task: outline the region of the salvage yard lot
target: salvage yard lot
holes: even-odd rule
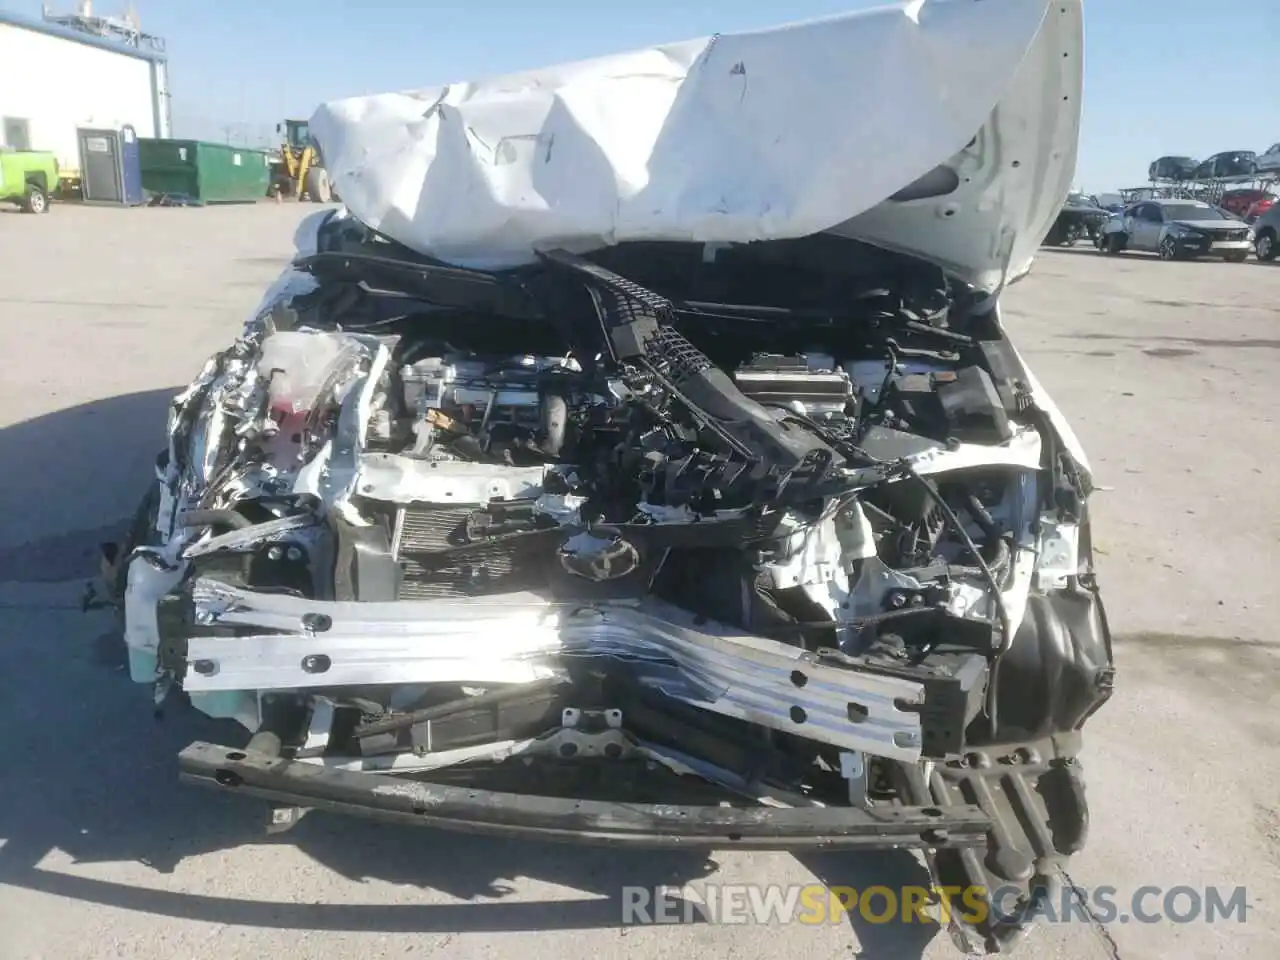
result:
[[[793,858],[779,854],[615,853],[408,831],[316,815],[276,841],[263,838],[258,804],[177,785],[175,753],[190,741],[236,735],[181,711],[153,720],[145,688],[129,685],[106,612],[80,613],[81,589],[96,565],[96,544],[115,536],[140,495],[162,435],[166,401],[231,337],[290,253],[293,227],[309,206],[267,204],[235,208],[110,210],[60,206],[44,217],[0,214],[0,769],[0,960],[91,957],[608,956],[681,956],[906,959],[958,957],[948,939],[918,925],[829,925],[815,929],[700,925],[618,929],[623,885],[738,883],[920,884],[928,881],[908,854]],[[1247,887],[1252,908],[1245,922],[1112,925],[1106,938],[1082,923],[1038,929],[1016,957],[1261,960],[1280,956],[1280,704],[1274,624],[1280,609],[1275,409],[1280,391],[1280,266],[1165,262],[1142,256],[1107,258],[1081,247],[1047,251],[1006,297],[1006,319],[1015,343],[1075,426],[1093,462],[1099,574],[1117,644],[1117,695],[1086,728],[1085,764],[1093,824],[1089,845],[1070,870],[1077,884],[1115,887],[1121,902],[1140,886]]]

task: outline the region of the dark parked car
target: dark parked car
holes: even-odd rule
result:
[[[1087,236],[1091,241],[1095,241],[1099,230],[1109,216],[1109,211],[1102,207],[1095,196],[1074,192],[1068,195],[1065,205],[1043,241],[1044,245],[1069,246]]]
[[[1280,172],[1280,141],[1271,146],[1262,154],[1257,159],[1257,168],[1259,172]]]
[[[1195,179],[1212,179],[1230,177],[1251,176],[1257,173],[1257,154],[1252,151],[1226,151],[1211,156],[1197,166],[1194,173]]]
[[[1149,167],[1149,179],[1153,180],[1164,179],[1178,181],[1192,179],[1195,175],[1197,167],[1197,161],[1191,157],[1183,156],[1163,156],[1151,163]]]

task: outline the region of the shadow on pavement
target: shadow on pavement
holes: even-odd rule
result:
[[[1064,246],[1043,246],[1037,249],[1037,256],[1041,254],[1059,254],[1086,255],[1100,259],[1104,256],[1094,245],[1082,243],[1078,245],[1068,247]]]
[[[169,388],[113,397],[61,410],[0,429],[0,464],[4,464],[4,481],[0,485],[0,517],[4,517],[0,554],[0,582],[11,581],[55,583],[95,573],[100,542],[117,538],[132,514],[154,470],[155,456],[164,443],[168,404],[180,388]]]
[[[1090,243],[1070,247],[1056,246],[1043,246],[1038,248],[1037,255],[1044,253],[1053,254],[1084,255],[1101,259],[1118,260],[1156,261],[1160,259],[1156,253],[1147,251],[1127,250],[1117,254],[1105,255]],[[1228,262],[1218,257],[1202,256],[1176,260],[1177,263],[1220,264]],[[1251,256],[1247,259],[1239,262],[1265,266],[1275,266],[1279,261],[1269,263],[1257,261],[1255,257]]]
[[[1176,336],[1167,335],[1149,336],[1084,332],[1057,334],[1058,339],[1122,341],[1133,343],[1183,343],[1203,347],[1210,347],[1240,349],[1280,349],[1280,338],[1272,339],[1251,338],[1233,339],[1214,337]],[[1180,305],[1173,301],[1162,301],[1162,305],[1171,306]]]
[[[194,739],[239,744],[248,733],[233,723],[207,719],[173,697],[162,716],[153,716],[149,688],[130,682],[112,612],[81,613],[74,603],[80,580],[95,573],[97,544],[119,532],[142,490],[162,438],[166,405],[175,390],[156,390],[76,407],[0,430],[0,462],[28,466],[3,494],[5,513],[23,504],[27,543],[0,549],[0,753],[0,884],[141,913],[247,927],[400,933],[611,929],[623,922],[623,887],[694,886],[719,868],[707,851],[631,851],[501,840],[385,825],[314,812],[289,834],[265,837],[265,805],[178,784],[176,754]],[[157,875],[173,874],[187,860],[241,847],[290,846],[355,883],[372,880],[436,890],[467,902],[452,904],[333,904],[310,901],[307,890],[280,876],[267,902],[177,891],[160,877],[138,883],[64,873],[59,864],[121,864],[129,877],[140,863]],[[895,851],[862,855],[811,854],[799,860],[825,884],[855,887],[928,885],[928,876],[911,853]],[[866,960],[910,960],[920,955],[938,928],[919,924],[868,924],[855,913],[850,918]],[[105,523],[74,528],[62,504],[91,484]],[[583,891],[589,899],[529,901],[520,896],[521,877]],[[196,869],[231,870],[227,862]]]

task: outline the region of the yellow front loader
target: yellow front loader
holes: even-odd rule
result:
[[[336,198],[317,146],[310,136],[308,122],[299,120],[286,120],[277,126],[277,133],[284,133],[284,141],[280,147],[280,158],[273,171],[271,189],[273,194],[279,197],[294,197],[300,200],[307,199],[319,203],[328,203]]]

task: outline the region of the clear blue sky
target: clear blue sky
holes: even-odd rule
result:
[[[441,84],[667,42],[879,5],[879,0],[801,0],[775,4],[753,0],[287,0],[133,0],[143,30],[166,38],[169,52],[175,128],[180,135],[258,141],[273,136],[275,122],[286,117],[307,117],[320,100]],[[1202,157],[1224,149],[1263,149],[1280,139],[1280,0],[1086,0],[1086,91],[1077,184],[1096,192],[1143,182],[1149,160],[1170,153]],[[39,16],[40,0],[0,0],[14,11]],[[122,14],[128,0],[96,0],[98,15]],[[71,12],[75,0],[51,0],[57,12]]]

